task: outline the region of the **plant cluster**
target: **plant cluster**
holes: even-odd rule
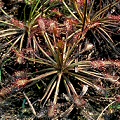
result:
[[[113,0],[115,1],[108,0],[106,1],[102,0],[98,1],[94,0],[33,0],[35,1],[25,0],[24,5],[25,4],[21,17],[9,15],[4,8],[4,3],[0,0],[0,9],[2,15],[0,19],[0,33],[1,69],[3,77],[0,81],[1,85],[0,96],[0,100],[1,104],[10,94],[16,94],[21,91],[23,96],[27,101],[33,113],[35,118],[47,118],[54,119],[67,118],[74,109],[81,111],[84,107],[83,114],[84,119],[95,119],[99,120],[101,118],[102,114],[95,116],[86,115],[86,107],[90,101],[105,101],[111,105],[120,103],[119,91],[120,81],[120,59],[119,39],[115,38],[115,36],[119,36],[120,32],[120,0]],[[35,85],[37,90],[33,93],[37,95],[37,98],[32,98],[36,104],[41,104],[37,111],[29,98],[32,97],[29,92],[35,89]],[[6,79],[5,75],[8,76],[10,80]],[[26,12],[28,8],[31,12]],[[12,69],[12,73],[8,71]],[[96,96],[96,99],[91,97]]]

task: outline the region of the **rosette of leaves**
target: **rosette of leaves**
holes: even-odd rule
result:
[[[115,47],[117,43],[116,42],[116,41],[112,39],[112,35],[115,34],[117,34],[117,30],[119,29],[120,22],[119,24],[119,15],[110,15],[112,14],[111,11],[113,8],[114,7],[120,3],[120,1],[106,2],[102,1],[88,0],[74,0],[70,3],[74,3],[72,4],[68,4],[63,0],[62,1],[62,2],[66,8],[71,14],[71,18],[72,18],[76,19],[79,23],[79,24],[75,26],[79,29],[74,32],[73,31],[73,36],[72,34],[67,38],[75,36],[76,35],[75,39],[78,39],[83,36],[81,34],[82,31],[82,34],[87,34],[84,36],[88,37],[91,33],[93,37],[91,38],[93,44],[94,42],[96,48],[97,44],[98,44],[99,47],[101,44],[105,44],[106,48],[105,48],[107,51],[114,50],[114,51],[119,57],[120,53],[116,47]],[[116,16],[116,20],[115,18]],[[89,38],[90,40],[90,37]]]
[[[47,5],[49,1],[50,0],[48,0],[44,2],[39,1],[41,0],[37,0],[35,3],[30,6],[30,9],[29,16],[30,17],[26,18],[28,15],[29,14],[25,12],[27,8],[27,7],[24,8],[24,12],[22,13],[24,17],[25,18],[21,21],[16,18],[13,17],[15,16],[8,15],[2,7],[1,5],[0,9],[3,13],[3,16],[1,16],[0,21],[0,27],[1,25],[0,32],[0,41],[3,43],[5,43],[0,47],[3,48],[7,46],[7,47],[9,46],[6,51],[8,51],[5,54],[9,53],[12,49],[17,49],[19,53],[23,52],[24,50],[22,49],[29,49],[29,48],[33,50],[33,51],[37,51],[37,47],[36,42],[37,42],[38,44],[38,40],[40,42],[39,38],[40,36],[40,30],[38,28],[37,22],[37,18],[43,14],[46,10],[47,8],[43,6]],[[34,37],[36,37],[38,38],[37,41],[34,40]],[[43,7],[45,8],[43,9],[42,9]],[[38,35],[39,33],[39,37]]]
[[[67,95],[72,103],[73,104],[78,107],[84,106],[85,102],[82,97],[83,95],[81,92],[81,97],[77,91],[75,86],[78,82],[80,85],[84,84],[89,86],[99,92],[104,93],[104,91],[100,85],[96,82],[95,83],[95,79],[103,79],[110,80],[110,77],[106,77],[106,75],[99,72],[100,68],[104,68],[107,66],[111,65],[112,62],[108,61],[86,61],[88,60],[82,61],[75,61],[78,57],[77,53],[76,55],[78,48],[78,45],[82,39],[83,40],[85,36],[85,33],[79,40],[79,41],[71,41],[68,39],[61,36],[58,37],[56,34],[58,31],[55,30],[59,30],[59,26],[55,26],[57,25],[51,19],[52,23],[52,27],[49,28],[52,33],[49,33],[45,28],[46,24],[45,24],[47,20],[40,17],[38,20],[38,23],[42,23],[43,26],[39,25],[40,29],[41,29],[44,43],[43,42],[44,46],[40,45],[42,44],[37,44],[39,50],[39,54],[34,53],[34,54],[36,58],[34,59],[29,57],[21,56],[24,58],[30,61],[32,61],[36,64],[40,64],[40,69],[39,74],[35,77],[29,80],[29,82],[32,82],[32,85],[42,80],[43,81],[50,81],[48,85],[47,86],[46,91],[40,101],[43,103],[43,106],[46,106],[49,99],[52,103],[48,110],[48,117],[52,118],[56,118],[59,116],[60,118],[60,114],[57,113],[57,107],[59,95],[59,91],[64,88],[62,87],[64,86],[60,87],[60,84],[64,85]],[[112,65],[115,66],[119,67],[119,61],[114,61]],[[84,50],[88,50],[89,47],[85,47]]]

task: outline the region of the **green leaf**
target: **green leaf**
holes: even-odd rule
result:
[[[36,83],[37,88],[40,90],[42,88]]]
[[[23,110],[25,107],[26,99],[24,99],[22,105]]]

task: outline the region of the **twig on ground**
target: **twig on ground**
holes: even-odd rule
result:
[[[101,120],[101,117],[103,114],[108,108],[110,106],[116,102],[117,101],[114,101],[112,102],[105,107],[100,114],[97,119],[97,120]]]
[[[34,108],[32,104],[29,99],[23,91],[23,93],[28,103],[31,108],[32,111],[35,116],[36,116],[36,113]]]

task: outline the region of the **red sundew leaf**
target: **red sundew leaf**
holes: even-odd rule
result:
[[[0,102],[3,100],[13,92],[14,92],[14,89],[16,91],[21,90],[19,89],[25,86],[29,83],[30,83],[30,81],[26,79],[20,79],[22,80],[18,80],[8,87],[4,88],[3,87],[0,91]],[[2,99],[1,100],[1,98],[2,98]]]
[[[16,80],[14,84],[15,88],[17,87],[18,89],[27,85],[30,81],[27,79],[18,79],[20,80]]]
[[[73,95],[75,105],[79,108],[80,107],[81,107],[85,106],[86,102],[81,96],[77,95]]]
[[[37,19],[38,25],[41,31],[46,31],[45,22],[46,24],[46,19],[45,19],[41,17],[40,17]]]
[[[91,23],[87,25],[87,28],[92,29],[90,28],[99,27],[101,24],[101,22],[97,21],[98,22]]]
[[[79,5],[80,6],[84,6],[84,0],[75,0]]]
[[[77,40],[79,40],[81,35],[84,36],[83,40],[84,38],[85,40],[85,36],[86,34],[89,30],[95,28],[93,27],[98,27],[102,24],[98,21],[87,25],[83,31],[84,32],[80,32],[75,35],[73,39],[76,41]]]
[[[22,28],[20,29],[25,29],[25,27],[24,23],[16,19],[12,18],[11,21],[11,23],[17,27]]]
[[[35,28],[32,28],[31,31],[30,38],[33,38],[34,34],[36,36],[40,36],[41,35],[41,31],[42,31],[39,26]]]
[[[51,33],[54,33],[55,36],[58,36],[58,31],[57,26],[53,23],[51,23],[49,28]]]
[[[75,0],[80,7],[83,7],[84,5],[84,1],[86,0]],[[91,0],[87,0],[87,3],[90,4],[91,2]]]
[[[96,68],[109,66],[113,66],[120,67],[120,61],[118,60],[104,60],[106,61],[101,60],[98,60],[91,62],[91,65]]]
[[[66,27],[67,31],[71,31],[72,30],[72,26],[68,20],[67,19],[64,23]]]
[[[25,62],[25,60],[23,56],[24,56],[24,53],[21,51],[13,50],[13,52],[15,52],[17,59],[16,57],[16,62],[20,64],[24,64]]]
[[[60,33],[59,29],[55,28],[54,27],[53,32],[56,37],[60,37]]]
[[[60,36],[60,32],[59,27],[57,22],[53,20],[47,20],[47,22],[46,26],[48,29],[47,28],[48,32],[53,33],[54,33],[55,36],[58,37]]]
[[[27,76],[26,71],[22,70],[24,71],[17,71],[13,73],[15,74],[11,75],[16,79],[23,79],[27,78]]]
[[[120,77],[115,75],[113,76],[109,74],[105,74],[105,78],[110,80],[112,82],[117,82]]]
[[[0,102],[4,100],[5,98],[6,100],[6,97],[10,95],[15,89],[15,86],[14,85],[10,85],[6,87],[5,87],[0,90]]]
[[[112,15],[108,16],[109,19],[114,20],[120,21],[120,15]]]
[[[8,88],[2,88],[0,91],[0,97],[3,97],[3,99],[5,95],[6,97],[6,95],[11,93],[12,90],[11,87],[6,87]]]
[[[91,64],[93,67],[94,68],[96,68],[100,70],[104,70],[106,66],[105,62],[101,60],[96,60],[98,61],[92,61]]]
[[[95,60],[97,61],[92,61],[91,64],[93,68],[96,68],[100,70],[105,70],[107,68],[105,67],[112,66],[114,67],[115,66],[119,68],[120,68],[120,61],[119,60],[113,61],[115,60],[104,60],[106,61],[99,60]]]
[[[82,36],[82,32],[79,32],[73,36],[73,42],[77,42],[78,39],[79,41],[81,34]]]
[[[69,18],[67,18],[65,22],[64,20],[64,24],[66,27],[67,31],[71,31],[73,28],[73,26],[75,26],[79,24],[80,23],[76,20]]]
[[[55,36],[58,37],[60,36],[60,32],[58,24],[56,21],[49,19],[47,19],[39,17],[37,21],[38,21],[38,25],[41,31],[48,31],[50,33],[54,33]]]

